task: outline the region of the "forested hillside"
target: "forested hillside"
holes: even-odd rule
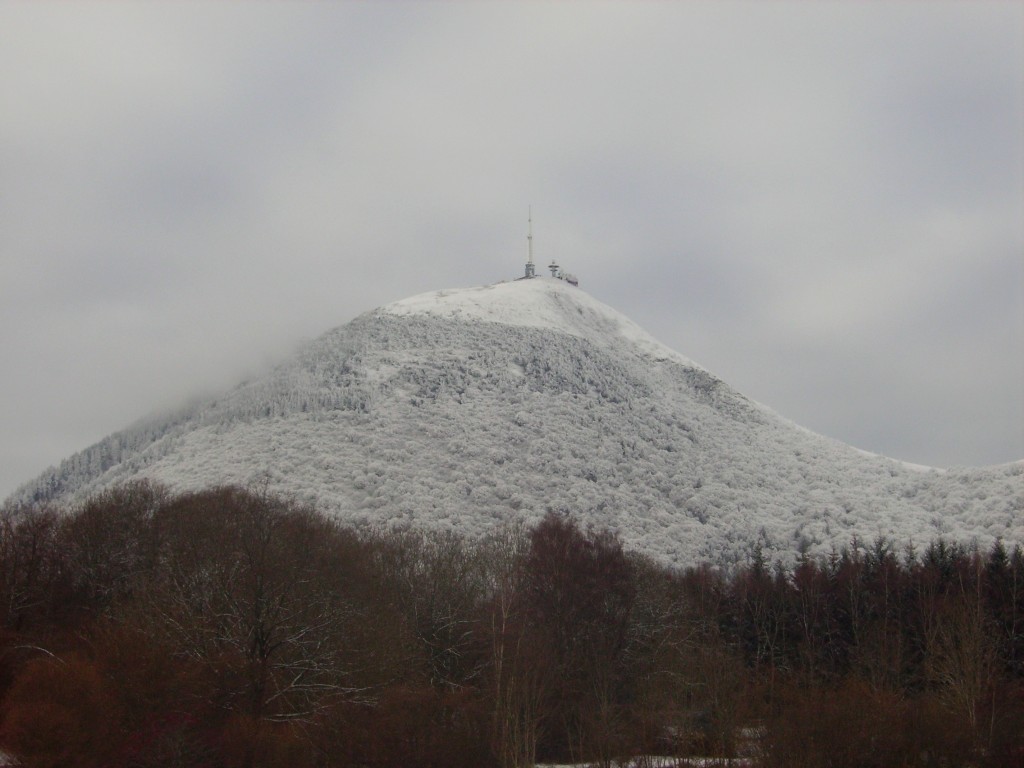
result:
[[[1024,553],[999,544],[979,551],[939,540],[908,551],[886,540],[856,541],[822,558],[803,557],[790,569],[760,556],[727,570],[689,564],[671,567],[624,548],[619,536],[553,511],[531,527],[509,522],[484,537],[348,526],[321,512],[257,489],[223,487],[180,494],[143,481],[105,491],[70,509],[8,503],[0,512],[0,749],[26,766],[127,766],[465,768],[528,766],[537,761],[608,761],[644,754],[739,757],[762,766],[1020,766],[1024,755]]]
[[[270,373],[168,416],[149,418],[65,460],[15,494],[14,501],[73,503],[119,483],[146,477],[181,491],[226,484],[260,484],[349,522],[485,538],[512,518],[534,525],[550,510],[565,510],[585,522],[616,531],[629,546],[667,563],[742,564],[757,548],[792,565],[800,552],[823,556],[856,536],[868,542],[882,535],[902,545],[942,538],[989,547],[999,538],[1015,544],[1024,540],[1024,464],[943,470],[917,467],[863,452],[800,428],[728,386],[724,381],[650,337],[620,313],[556,279],[537,279],[416,296],[370,312],[322,336]]]

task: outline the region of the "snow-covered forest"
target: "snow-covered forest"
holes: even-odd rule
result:
[[[337,518],[254,489],[219,488],[179,495],[145,482],[104,491],[73,508],[7,504],[0,511],[0,752],[8,765],[95,768],[102,766],[207,766],[211,768],[442,768],[525,768],[537,763],[658,766],[1020,766],[1024,743],[1024,552],[1000,545],[976,550],[936,539],[912,554],[882,540],[784,566],[759,557],[731,570],[702,567],[672,568],[624,547],[618,536],[553,512],[531,527],[510,522],[472,540],[446,533],[345,526]]]
[[[618,533],[629,546],[667,563],[744,564],[756,549],[793,564],[799,553],[825,555],[856,538],[867,543],[883,536],[903,546],[924,544],[939,536],[968,543],[1024,542],[1024,462],[988,468],[928,469],[870,455],[799,427],[732,389],[717,377],[653,339],[621,314],[558,280],[537,279],[419,295],[373,311],[321,337],[270,374],[169,416],[152,417],[76,454],[14,494],[15,501],[74,501],[119,482],[145,476],[185,491],[226,483],[258,484],[351,522],[482,537],[511,520],[538,522],[548,510],[562,510]]]

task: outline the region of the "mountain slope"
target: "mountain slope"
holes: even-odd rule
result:
[[[267,483],[270,489],[312,502],[349,520],[482,533],[511,516],[535,519],[551,508],[570,510],[589,522],[618,530],[628,544],[670,562],[732,561],[746,557],[755,545],[787,559],[799,548],[817,552],[882,535],[923,544],[940,535],[960,539],[1023,541],[1024,464],[946,471],[918,468],[868,454],[804,430],[731,389],[715,376],[650,337],[633,322],[579,290],[555,279],[534,279],[485,287],[425,294],[384,306],[322,336],[269,375],[167,418],[155,418],[116,434],[69,459],[17,493],[18,500],[77,500],[108,485],[144,475],[182,489],[222,483]]]

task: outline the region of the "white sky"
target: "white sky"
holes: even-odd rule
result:
[[[147,414],[234,383],[286,355],[292,347],[379,305],[432,289],[477,285],[519,275],[525,258],[526,208],[533,205],[536,258],[541,267],[553,258],[579,276],[583,288],[743,392],[804,426],[868,450],[938,467],[1024,459],[1024,4],[964,1],[951,3],[399,3],[2,3],[0,14],[0,498],[60,459]]]

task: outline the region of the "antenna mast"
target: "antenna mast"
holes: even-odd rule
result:
[[[528,260],[525,267],[525,278],[531,278],[535,276],[533,256],[532,216],[532,206],[528,206]]]

